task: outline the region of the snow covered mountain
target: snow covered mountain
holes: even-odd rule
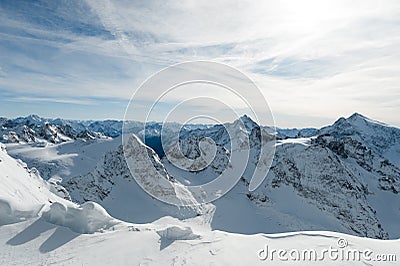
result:
[[[303,128],[299,129],[295,128],[276,128],[277,135],[277,139],[299,138],[306,138],[310,137],[315,136],[319,133],[319,130],[314,128]]]
[[[305,230],[332,230],[362,236],[377,238],[398,238],[400,230],[397,222],[400,218],[400,199],[398,195],[400,173],[398,165],[399,152],[394,147],[398,144],[398,129],[353,114],[349,119],[340,118],[333,126],[321,129],[319,135],[314,137],[281,140],[277,142],[275,158],[270,172],[262,185],[255,191],[249,192],[248,188],[257,160],[257,140],[256,136],[258,125],[243,116],[245,128],[240,129],[237,122],[230,124],[183,131],[180,140],[181,150],[185,158],[196,159],[204,152],[199,144],[205,138],[209,138],[216,143],[217,150],[209,152],[216,155],[213,160],[207,167],[203,167],[207,163],[200,161],[190,161],[198,165],[191,165],[196,171],[185,171],[171,164],[165,155],[157,164],[166,177],[170,176],[185,184],[198,185],[211,181],[216,177],[229,165],[230,141],[226,127],[238,128],[237,134],[250,135],[250,161],[239,183],[227,195],[213,203],[216,207],[212,224],[213,228],[234,232],[247,233],[292,231]],[[66,185],[71,191],[72,197],[81,202],[89,199],[100,202],[116,217],[130,221],[134,220],[135,207],[131,206],[132,212],[127,211],[119,212],[110,201],[117,201],[120,187],[125,188],[129,185],[113,184],[115,180],[133,180],[123,158],[122,147],[114,151],[109,152],[92,172],[72,179]],[[166,152],[177,160],[179,153],[172,148]],[[130,188],[134,195],[140,195],[136,188]],[[392,145],[381,146],[386,141],[391,141]],[[143,216],[143,223],[152,220]],[[378,137],[381,141],[374,140],[374,133]],[[362,128],[359,119],[367,126]],[[180,213],[174,212],[177,217],[182,217]],[[347,125],[345,130],[343,123]]]
[[[259,190],[249,196],[257,202],[261,200],[267,202],[274,190],[283,187],[288,187],[297,195],[311,203],[321,211],[321,215],[330,216],[346,228],[343,232],[377,238],[398,238],[400,234],[400,229],[396,222],[400,219],[399,207],[400,203],[399,190],[400,174],[399,163],[400,153],[398,147],[400,140],[400,130],[366,118],[357,113],[346,119],[341,118],[331,126],[322,129],[317,137],[306,139],[302,141],[292,140],[281,141],[277,146],[274,163],[268,176],[265,191]]]
[[[296,138],[279,137],[278,130],[274,161],[270,171],[258,190],[250,192],[249,187],[259,156],[260,127],[246,115],[237,121],[223,125],[173,126],[167,132],[167,147],[161,147],[161,126],[157,123],[149,124],[144,133],[142,123],[133,124],[132,128],[138,136],[146,136],[151,148],[141,145],[146,154],[152,154],[154,170],[166,179],[173,179],[186,185],[199,185],[212,181],[230,165],[231,141],[250,147],[249,162],[239,183],[227,194],[213,203],[216,207],[211,226],[215,229],[241,233],[278,232],[308,230],[331,230],[361,236],[386,239],[400,238],[400,229],[397,222],[400,218],[399,178],[400,130],[356,114],[347,118],[341,118],[332,125],[318,130],[315,136],[301,138],[296,132]],[[24,144],[7,144],[11,154],[26,161],[28,165],[37,167],[46,177],[61,176],[74,201],[81,203],[92,200],[101,204],[116,218],[128,221],[150,222],[167,214],[182,218],[195,216],[203,211],[177,208],[154,200],[142,190],[131,175],[124,158],[120,136],[113,139],[99,139],[87,142],[79,140],[47,147],[28,147]],[[83,124],[97,126],[91,130],[118,132],[118,123],[106,120],[104,124],[91,121]],[[168,138],[175,138],[179,129],[179,151],[168,145]],[[183,170],[170,162],[171,157],[175,163],[193,171]],[[140,163],[141,154],[134,157]],[[227,131],[234,132],[234,136],[230,137]],[[207,163],[207,156],[213,159]],[[130,202],[128,207],[124,202]],[[192,165],[183,165],[188,162]]]
[[[400,147],[400,129],[387,125],[378,121],[373,120],[357,113],[355,113],[347,119],[341,118],[332,125],[321,129],[320,131],[320,135],[328,134],[334,137],[343,139],[349,137],[367,147],[375,152],[380,154],[387,159],[399,167],[400,161],[399,155]]]
[[[400,175],[398,160],[400,153],[396,148],[400,139],[399,130],[355,114],[347,119],[341,118],[332,126],[321,129],[322,134],[310,138],[281,140],[277,143],[274,161],[266,179],[260,188],[253,192],[248,191],[252,170],[257,162],[256,157],[252,157],[240,183],[224,197],[213,203],[217,206],[213,222],[214,228],[242,233],[275,232],[298,230],[319,230],[326,229],[375,238],[399,238],[400,228],[396,223],[400,218],[400,198],[398,194]],[[184,174],[188,184],[200,184],[199,178],[208,183],[226,167],[226,163],[220,165],[223,169],[214,169],[214,165],[196,174]],[[222,133],[215,129],[211,129],[212,134],[206,131],[203,136],[218,136],[216,142],[228,146],[226,133]],[[183,173],[167,161],[163,160],[169,172],[179,176]],[[254,206],[246,206],[234,213],[234,206],[239,206],[249,200]],[[240,226],[236,224],[252,224],[251,228]],[[190,136],[202,134],[197,132],[189,132]],[[257,139],[253,139],[251,146],[257,144]],[[190,138],[184,146],[193,142]],[[235,224],[231,221],[242,221]],[[219,162],[223,160],[216,156]],[[347,127],[343,128],[343,122]],[[252,212],[247,210],[253,208]]]
[[[52,143],[59,143],[68,141],[79,138],[89,140],[99,138],[106,138],[106,136],[100,132],[92,131],[81,123],[77,121],[64,120],[60,119],[45,119],[35,115],[31,115],[27,117],[21,117],[14,119],[6,119],[4,118],[0,119],[0,141],[8,143],[17,143],[21,142],[30,143],[38,143],[45,145],[47,142]]]
[[[126,221],[145,222],[149,222],[167,215],[171,215],[180,218],[185,218],[194,217],[202,213],[202,206],[197,207],[179,208],[174,205],[167,204],[153,198],[141,188],[132,176],[125,159],[122,144],[117,149],[106,153],[103,158],[92,171],[86,174],[74,177],[67,181],[65,185],[70,192],[74,200],[81,203],[88,201],[93,201],[101,203],[113,216]],[[175,182],[172,177],[168,174],[157,155],[153,150],[142,143],[137,137],[133,135],[132,140],[129,144],[129,148],[134,154],[130,157],[134,162],[137,167],[138,174],[140,178],[145,178],[147,182],[152,182],[148,188],[153,189],[158,193],[167,193],[178,200],[186,200],[180,198],[177,194],[178,187],[171,186],[163,188],[158,187],[163,183],[157,178],[162,178],[169,181]],[[149,164],[144,157],[149,155],[152,159],[152,164]]]
[[[47,143],[60,143],[72,140],[81,139],[87,140],[100,139],[109,137],[114,138],[122,135],[123,121],[117,120],[92,121],[66,120],[58,118],[56,119],[48,119],[40,117],[36,115],[28,115],[30,116],[11,119],[0,117],[0,142],[5,143],[36,143],[43,146]],[[141,122],[131,121],[127,123],[131,133],[148,138],[146,144],[152,144],[160,138],[162,127],[161,123],[154,122],[150,122],[145,125]],[[276,128],[277,136],[278,139],[309,137],[317,135],[318,130],[313,128],[297,129],[286,129]],[[183,131],[201,130],[210,128],[213,125],[200,125],[194,124],[182,125],[175,123],[169,123],[167,129],[174,131],[178,130],[182,127]],[[152,147],[162,154],[162,150],[155,145]]]

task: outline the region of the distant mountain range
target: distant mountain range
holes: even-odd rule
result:
[[[114,138],[121,135],[123,126],[123,121],[119,120],[108,120],[98,121],[88,120],[84,121],[80,120],[49,119],[40,117],[36,115],[28,115],[30,116],[11,119],[0,117],[0,142],[7,143],[18,143],[22,142],[31,143],[42,143],[46,142],[53,143],[60,143],[72,140],[81,139],[89,140],[109,137]],[[305,137],[315,136],[318,132],[318,129],[310,128],[299,129],[295,128],[288,129],[284,128],[276,128],[277,136],[278,139]],[[146,134],[150,137],[159,135],[162,127],[162,123],[152,122],[146,123]],[[144,123],[140,122],[130,121],[130,127],[133,133],[140,134],[144,127]],[[195,124],[184,125],[183,130],[189,130],[206,128],[213,125]],[[180,128],[181,124],[175,124],[176,128]]]

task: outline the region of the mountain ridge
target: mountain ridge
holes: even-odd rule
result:
[[[264,181],[257,190],[249,192],[249,186],[253,172],[256,166],[261,127],[246,118],[248,127],[240,128],[238,122],[199,128],[187,127],[182,132],[181,144],[187,152],[186,156],[195,158],[201,154],[197,147],[203,137],[211,137],[218,146],[216,161],[204,170],[185,174],[183,179],[178,180],[184,184],[200,184],[204,181],[208,182],[220,174],[229,163],[231,139],[224,127],[233,127],[240,143],[248,137],[248,145],[251,149],[248,166],[238,184],[226,195],[213,203],[216,209],[212,224],[212,228],[226,231],[244,233],[274,232],[308,230],[330,230],[368,237],[385,239],[398,237],[399,228],[396,222],[400,217],[399,211],[395,206],[399,203],[400,182],[399,129],[377,122],[358,114],[345,118],[340,118],[330,126],[319,129],[316,135],[276,138],[276,154],[270,170]],[[110,140],[94,140],[78,143],[87,147],[98,145],[96,158],[97,164],[79,174],[64,180],[64,184],[71,193],[74,200],[83,203],[90,199],[106,205],[107,211],[121,219],[132,221],[137,217],[127,210],[121,211],[112,199],[121,197],[122,203],[127,191],[121,194],[122,189],[132,187],[127,180],[135,182],[124,162],[124,155],[117,143],[109,146]],[[143,216],[142,222],[148,222],[161,214],[169,213],[168,207],[157,206],[152,198],[144,193],[139,199],[132,199],[132,210],[140,211],[140,201],[147,201],[156,215]],[[183,175],[163,158],[159,158],[169,175],[175,178]],[[158,124],[151,124],[154,128],[148,128],[147,133],[156,138],[160,129]],[[188,212],[195,216],[197,212],[177,211],[173,212],[176,217],[184,217]],[[143,136],[143,126],[138,124],[136,133]],[[39,161],[34,161],[41,172],[41,165],[47,167]],[[296,211],[295,206],[301,206],[303,212]],[[12,149],[24,144],[13,145],[7,144]],[[35,151],[48,148],[30,147]],[[173,137],[177,132],[173,130],[168,133]],[[240,211],[234,211],[235,207],[240,206]],[[83,156],[83,151],[76,156]],[[154,152],[155,148],[147,147]]]

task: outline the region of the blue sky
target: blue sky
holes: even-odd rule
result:
[[[132,94],[145,79],[155,72],[172,64],[193,60],[210,60],[231,65],[242,71],[254,80],[264,94],[273,112],[277,126],[322,126],[330,123],[340,116],[347,116],[357,111],[367,116],[400,126],[400,7],[400,1],[372,0],[343,1],[339,0],[263,1],[259,3],[252,1],[129,1],[125,0],[111,1],[102,0],[78,1],[13,1],[0,1],[0,116],[15,117],[34,113],[42,116],[81,119],[123,118],[126,106]]]

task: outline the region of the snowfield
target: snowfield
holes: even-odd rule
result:
[[[199,228],[191,227],[190,221],[186,223],[167,217],[162,220],[149,224],[115,226],[113,229],[92,234],[78,234],[67,227],[57,226],[40,219],[33,219],[15,224],[0,227],[0,265],[7,265],[166,265],[315,265],[390,265],[398,265],[400,245],[400,240],[373,240],[336,233],[323,231],[287,233],[283,234],[271,234],[241,235]],[[352,254],[348,259],[341,260],[340,250],[351,252],[354,250],[363,252],[367,251],[368,257],[353,260]],[[266,244],[269,251],[283,249],[293,254],[287,254],[280,259],[276,253],[267,257],[261,250],[266,250]],[[318,255],[317,259],[304,257],[305,249],[310,250],[314,249]],[[323,258],[323,249],[337,250],[330,259],[327,253]],[[377,262],[378,255],[386,255],[385,260],[393,260],[397,257],[397,262],[383,261]],[[338,247],[338,240],[347,241],[348,245],[344,248]],[[371,255],[368,250],[372,251]]]

